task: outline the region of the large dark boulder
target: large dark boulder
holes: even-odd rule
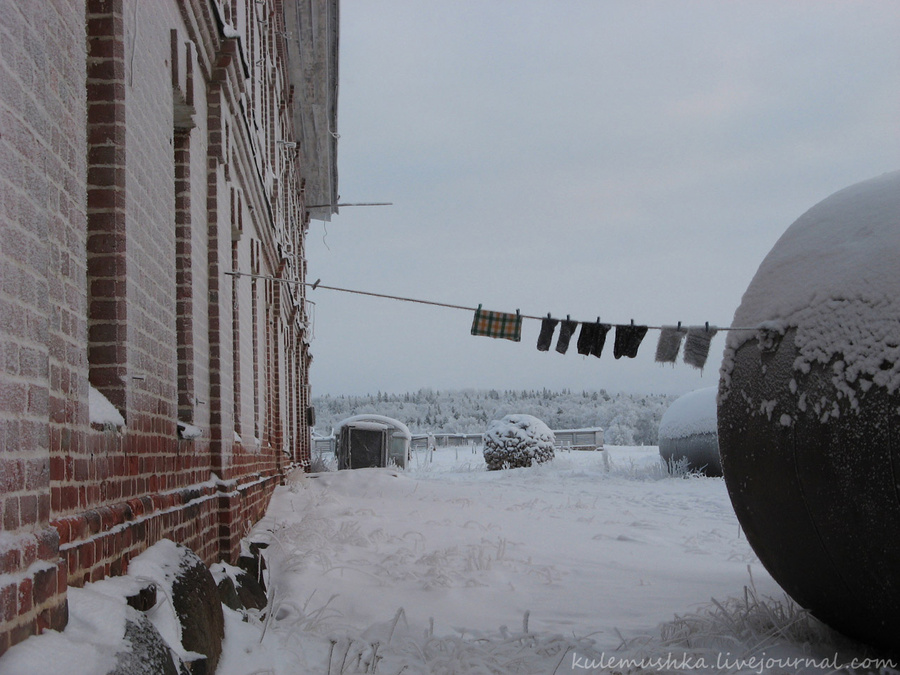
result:
[[[197,652],[206,656],[206,666],[203,670],[197,662],[192,663],[191,675],[212,675],[215,671],[221,654],[224,635],[224,617],[216,586],[211,573],[200,558],[189,549],[183,549],[182,564],[172,583],[172,600],[182,627],[182,645],[187,650]]]
[[[154,582],[157,589],[157,595],[169,598],[181,627],[181,646],[187,650],[204,656],[189,663],[191,675],[210,675],[215,672],[221,654],[224,635],[224,617],[222,607],[213,577],[201,559],[188,547],[163,539],[129,562],[128,575]]]
[[[117,662],[114,670],[108,675],[179,675],[179,671],[174,662],[171,649],[144,613],[129,607],[127,611],[124,636],[129,648],[116,655]]]
[[[238,596],[233,579],[227,575],[221,575],[221,577],[217,577],[216,585],[219,598],[222,604],[231,609],[237,611],[244,609]],[[215,576],[215,565],[211,570]]]
[[[824,422],[811,405],[805,412],[795,412],[790,424],[782,424],[779,415],[753,414],[753,408],[740,396],[729,396],[719,408],[719,439],[725,478],[734,508],[751,545],[772,576],[795,600],[825,622],[855,638],[882,646],[895,648],[900,629],[900,510],[897,486],[900,482],[900,397],[878,386],[858,394],[858,411],[843,399]],[[752,384],[755,396],[774,403],[775,412],[792,406],[791,379],[813,400],[821,400],[831,387],[832,364],[816,366],[800,379],[791,367],[798,353],[792,343],[795,331],[789,331],[777,353],[761,354],[755,342],[746,343],[736,353],[732,380]]]
[[[221,602],[228,607],[234,610],[253,609],[264,609],[267,604],[267,597],[263,586],[253,577],[242,568],[229,565],[222,563],[218,563],[210,568],[217,582],[217,588]]]
[[[242,544],[242,551],[235,565],[244,570],[265,590],[264,575],[266,568],[266,561],[263,553],[269,544],[265,542],[255,541],[248,541],[245,548]]]
[[[900,622],[900,316],[900,171],[843,190],[812,208],[792,225],[764,260],[735,315],[734,326],[755,329],[729,333],[719,390],[718,435],[724,477],[735,511],[753,549],[772,576],[801,606],[847,635],[889,650],[897,650]]]
[[[665,461],[670,472],[677,467],[681,467],[690,472],[716,477],[723,476],[719,454],[717,427],[716,387],[710,387],[690,392],[676,399],[662,416],[658,433],[658,445],[661,458]]]
[[[254,578],[245,572],[237,575],[234,581],[237,593],[243,607],[249,609],[264,609],[267,604],[267,597],[266,592],[261,584]]]

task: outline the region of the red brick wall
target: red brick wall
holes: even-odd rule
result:
[[[302,281],[304,209],[296,163],[301,159],[274,142],[292,139],[289,86],[276,36],[286,33],[277,4],[234,2],[240,40],[224,38],[210,2],[195,0],[107,0],[22,2],[0,0],[0,287],[0,641],[0,651],[44,627],[63,628],[66,619],[65,588],[126,570],[129,559],[164,536],[188,545],[208,563],[237,557],[240,539],[266,509],[270,495],[288,471],[309,457],[307,351],[304,341],[303,287],[226,276],[233,268]],[[125,418],[124,427],[105,427],[89,422],[88,387],[101,391]],[[178,420],[200,428],[200,437],[189,440],[178,437]]]
[[[88,215],[87,263],[88,283],[88,351],[91,383],[121,411],[127,411],[127,325],[128,308],[125,285],[127,277],[126,234],[125,55],[123,0],[89,0],[86,5],[87,51],[86,69],[88,166],[87,183]]]
[[[84,270],[85,260],[85,100],[84,11],[78,2],[21,3],[3,0],[0,4],[0,187],[0,451],[0,649],[41,628],[65,625],[64,566],[59,565],[57,531],[51,527],[51,447],[84,448],[87,421]]]

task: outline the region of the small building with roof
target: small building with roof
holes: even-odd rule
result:
[[[411,435],[407,426],[398,420],[380,415],[366,414],[350,417],[340,422],[334,430],[336,441],[335,449],[339,470],[374,467],[387,467],[394,466],[405,469],[408,463]]]

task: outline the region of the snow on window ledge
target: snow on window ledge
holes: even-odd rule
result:
[[[194,440],[198,438],[202,435],[202,429],[193,425],[179,420],[177,423],[178,429],[178,435],[181,440]]]
[[[91,385],[89,385],[89,415],[91,425],[102,430],[109,431],[116,431],[122,429],[125,425],[125,419],[110,401],[101,392]]]

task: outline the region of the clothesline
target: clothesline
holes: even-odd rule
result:
[[[268,280],[276,282],[308,286],[314,290],[322,289],[393,300],[441,307],[473,312],[477,311],[478,307],[472,307],[406,297],[338,287],[323,284],[318,280],[314,282],[304,282],[262,275],[231,271],[224,274],[237,277],[245,277]],[[542,321],[547,318],[554,318],[549,315],[543,316],[523,314],[516,312],[521,318]],[[717,327],[717,331],[742,330],[756,330],[760,327],[735,327]],[[647,325],[647,329],[662,330],[667,326],[657,325]],[[591,323],[572,319],[567,315],[566,320],[582,323]],[[634,320],[630,320],[629,324],[635,324]],[[711,326],[710,322],[706,322],[706,326]],[[680,320],[676,325],[681,326]]]

